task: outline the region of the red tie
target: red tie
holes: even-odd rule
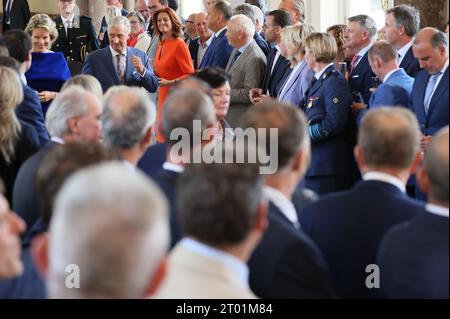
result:
[[[359,61],[360,57],[359,55],[355,55],[352,60],[351,65],[350,73],[348,74],[352,74],[355,68],[358,61]]]

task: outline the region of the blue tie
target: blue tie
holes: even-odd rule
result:
[[[438,72],[437,74],[431,76],[428,82],[427,88],[426,89],[424,102],[425,114],[429,114],[428,113],[430,106],[432,95],[436,86],[437,81],[442,72]]]
[[[239,52],[238,50],[233,58],[233,61],[231,65],[234,65],[238,58],[239,58],[241,54],[240,50]]]

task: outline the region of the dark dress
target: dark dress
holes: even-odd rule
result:
[[[37,92],[48,91],[55,92],[59,92],[65,81],[72,77],[63,53],[61,52],[50,52],[48,53],[32,53],[32,64],[30,70],[25,75],[29,86]],[[50,102],[42,103],[42,110],[45,115],[50,104]]]

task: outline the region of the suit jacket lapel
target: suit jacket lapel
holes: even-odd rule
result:
[[[428,112],[427,115],[427,119],[429,119],[436,105],[436,101],[439,100],[440,96],[441,95],[446,91],[448,91],[449,76],[449,72],[448,68],[447,68],[432,98],[430,103],[430,107]]]
[[[132,75],[135,70],[133,65],[131,61],[131,58],[133,54],[129,47],[128,49],[127,47],[126,65],[126,70],[125,81],[128,82],[131,78],[132,80]],[[144,63],[144,61],[141,62]]]
[[[117,71],[116,67],[114,65],[113,61],[114,57],[112,55],[110,47],[109,46],[105,48],[105,62],[104,60],[105,65],[104,65],[106,70],[114,70],[114,72],[110,72],[108,73],[112,73],[113,80],[116,85],[120,85],[120,80]]]
[[[233,71],[241,65],[246,58],[251,52],[255,43],[251,43],[241,55],[236,62],[229,66],[229,70],[231,72]],[[233,52],[232,57],[230,57],[229,64],[230,64],[231,64],[234,58],[234,57],[238,51],[238,50],[234,49]]]

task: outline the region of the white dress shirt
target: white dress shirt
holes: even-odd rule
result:
[[[412,46],[413,45],[413,41],[411,41],[408,43],[403,47],[397,51],[399,57],[398,61],[399,65],[401,64],[408,51]]]
[[[282,193],[276,189],[266,185],[263,190],[263,192],[266,198],[281,211],[284,216],[291,222],[296,229],[300,229],[300,224],[298,218],[297,212],[294,206],[290,200]]]
[[[212,42],[214,38],[214,35],[211,35],[209,39],[202,45],[201,43],[201,39],[199,37],[198,41],[199,49],[198,47],[197,61],[197,65],[200,65],[207,50]]]
[[[366,181],[376,181],[383,182],[389,184],[390,184],[396,187],[404,193],[406,193],[406,188],[404,183],[399,179],[398,178],[388,174],[380,172],[374,172],[376,171],[367,173],[363,176],[363,180]]]
[[[177,173],[181,173],[180,174],[184,172],[184,167],[180,165],[168,162],[165,162],[163,165],[163,169]]]
[[[68,23],[72,24],[71,25],[72,28],[73,26],[74,14],[71,15],[67,18],[66,18],[62,16],[61,17],[65,30],[67,36],[68,34],[68,29],[67,31]]]
[[[360,63],[362,59],[369,50],[372,47],[373,43],[370,43],[368,46],[362,49],[358,52],[357,56],[359,56],[359,58],[354,67],[355,69],[359,63]]]
[[[426,204],[426,210],[430,213],[443,217],[449,218],[449,208],[432,204],[428,204],[427,206]]]
[[[435,93],[435,92],[439,85],[449,65],[449,60],[447,57],[446,63],[445,63],[440,75],[437,80],[435,86],[429,99],[430,103],[432,99]]]

